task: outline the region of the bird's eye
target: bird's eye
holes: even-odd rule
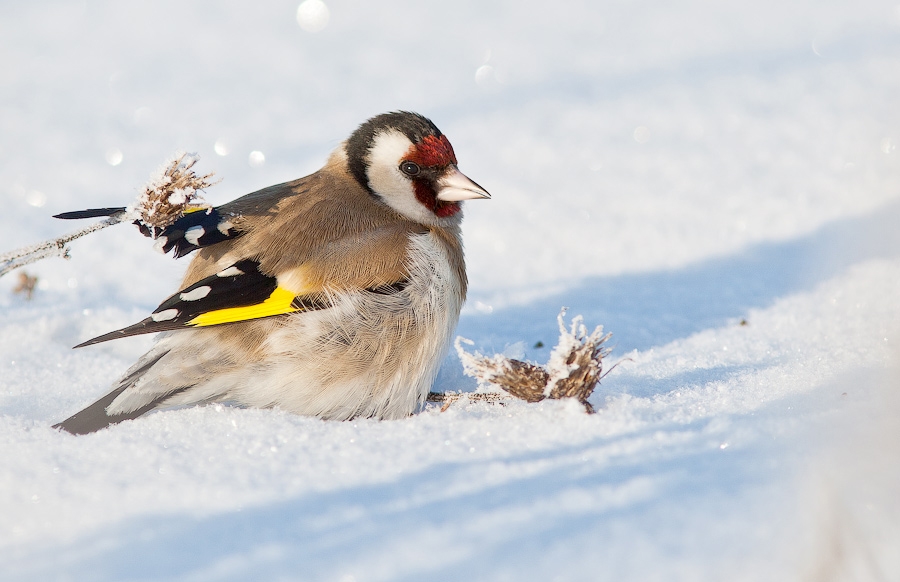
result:
[[[409,176],[414,176],[420,174],[420,168],[415,162],[405,161],[400,164],[399,169],[405,174]]]

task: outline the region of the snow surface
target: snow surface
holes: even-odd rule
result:
[[[409,109],[429,115],[453,142],[463,170],[495,196],[466,206],[465,235],[472,291],[458,330],[483,353],[504,352],[545,363],[556,336],[559,307],[613,333],[615,368],[591,398],[599,413],[588,417],[576,402],[457,403],[442,413],[434,406],[404,421],[324,422],[273,411],[211,406],[160,413],[81,438],[48,428],[98,397],[153,341],[145,336],[72,351],[72,344],[144,318],[176,286],[185,263],[160,256],[132,228],[117,225],[72,244],[72,260],[50,259],[27,269],[40,280],[32,302],[12,293],[15,273],[0,282],[0,580],[611,580],[900,580],[900,416],[897,306],[900,281],[900,13],[896,1],[587,1],[325,2],[325,28],[299,26],[298,2],[0,2],[0,252],[64,233],[73,226],[49,218],[60,211],[128,204],[161,161],[179,149],[201,153],[197,171],[224,179],[204,196],[213,204],[314,171],[359,122],[384,110]],[[473,390],[451,353],[436,383],[437,390]]]

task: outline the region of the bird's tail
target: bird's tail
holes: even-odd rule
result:
[[[117,398],[127,389],[135,385],[138,380],[167,354],[167,350],[152,350],[135,364],[117,384],[113,390],[92,404],[63,421],[52,426],[76,435],[92,433],[117,423],[136,418],[164,404],[164,402],[176,394],[185,391],[187,387],[179,388],[168,392],[155,394],[151,400],[130,411],[110,414],[107,410],[113,402]]]
[[[106,208],[90,209],[67,212],[52,216],[55,218],[69,220],[103,217],[110,217],[115,216],[126,211],[126,207],[110,207]]]

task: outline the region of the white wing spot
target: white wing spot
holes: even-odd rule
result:
[[[205,230],[201,225],[191,227],[184,232],[184,237],[191,245],[199,246],[198,242],[199,238],[205,234]]]
[[[217,273],[216,275],[221,278],[238,276],[245,274],[245,273],[235,266],[230,267],[225,269]]]
[[[160,322],[172,320],[178,316],[180,310],[172,308],[158,313],[151,314],[151,319],[155,322]]]
[[[209,294],[211,290],[211,286],[201,286],[191,291],[182,293],[179,296],[180,299],[184,301],[195,301],[201,299],[205,297]]]
[[[228,235],[228,231],[233,227],[232,223],[226,220],[218,222],[217,228],[220,233],[224,235]]]

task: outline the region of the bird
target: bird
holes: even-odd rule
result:
[[[245,407],[274,408],[333,421],[357,418],[398,419],[412,415],[425,401],[458,321],[468,285],[460,227],[463,201],[492,198],[488,192],[461,172],[451,143],[430,119],[411,111],[380,113],[363,123],[333,151],[322,168],[306,177],[265,188],[203,212],[189,212],[155,236],[158,249],[178,257],[194,254],[178,291],[166,299],[143,321],[78,344],[84,346],[135,335],[159,332],[153,347],[130,367],[106,395],[53,427],[74,434],[88,434],[160,409],[220,402]],[[61,218],[110,216],[125,209],[107,208],[64,213]]]

